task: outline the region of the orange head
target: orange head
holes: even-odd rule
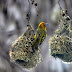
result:
[[[46,30],[46,25],[49,25],[47,23],[43,22],[41,22],[38,27]]]

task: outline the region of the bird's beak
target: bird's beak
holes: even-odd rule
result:
[[[45,23],[45,26],[49,25],[47,24],[49,23]]]

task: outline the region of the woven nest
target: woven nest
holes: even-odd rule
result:
[[[72,33],[72,32],[70,28],[71,24],[70,26],[71,23],[71,20],[69,16],[68,15],[67,10],[65,11],[62,10],[62,13],[60,14],[59,25],[59,29],[56,30],[54,35],[52,35],[54,36],[50,38],[49,42],[49,46],[51,50],[51,55],[56,58],[57,58],[57,57],[61,59],[65,62],[72,62],[72,35],[71,37]]]
[[[15,63],[22,67],[23,68],[29,69],[30,68],[36,67],[38,63],[39,64],[41,61],[41,57],[40,48],[35,49],[37,50],[33,49],[33,47],[32,47],[35,41],[34,36],[34,31],[31,26],[28,26],[28,28],[25,33],[21,35],[18,39],[14,40],[16,41],[14,42],[13,43],[10,50],[10,61]]]

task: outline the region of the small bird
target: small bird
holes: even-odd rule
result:
[[[46,27],[48,24],[44,22],[41,22],[38,27],[37,31],[35,35],[35,40],[40,46],[42,44],[47,35],[47,32]]]
[[[35,46],[35,50],[37,46],[38,49],[38,45],[41,45],[46,37],[47,36],[47,32],[46,27],[48,24],[49,23],[41,22],[39,25],[34,38],[35,38],[35,43],[34,41],[33,49]]]

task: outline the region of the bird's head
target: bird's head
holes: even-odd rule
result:
[[[44,22],[41,22],[38,27],[43,29],[46,30],[46,27],[48,24]]]

